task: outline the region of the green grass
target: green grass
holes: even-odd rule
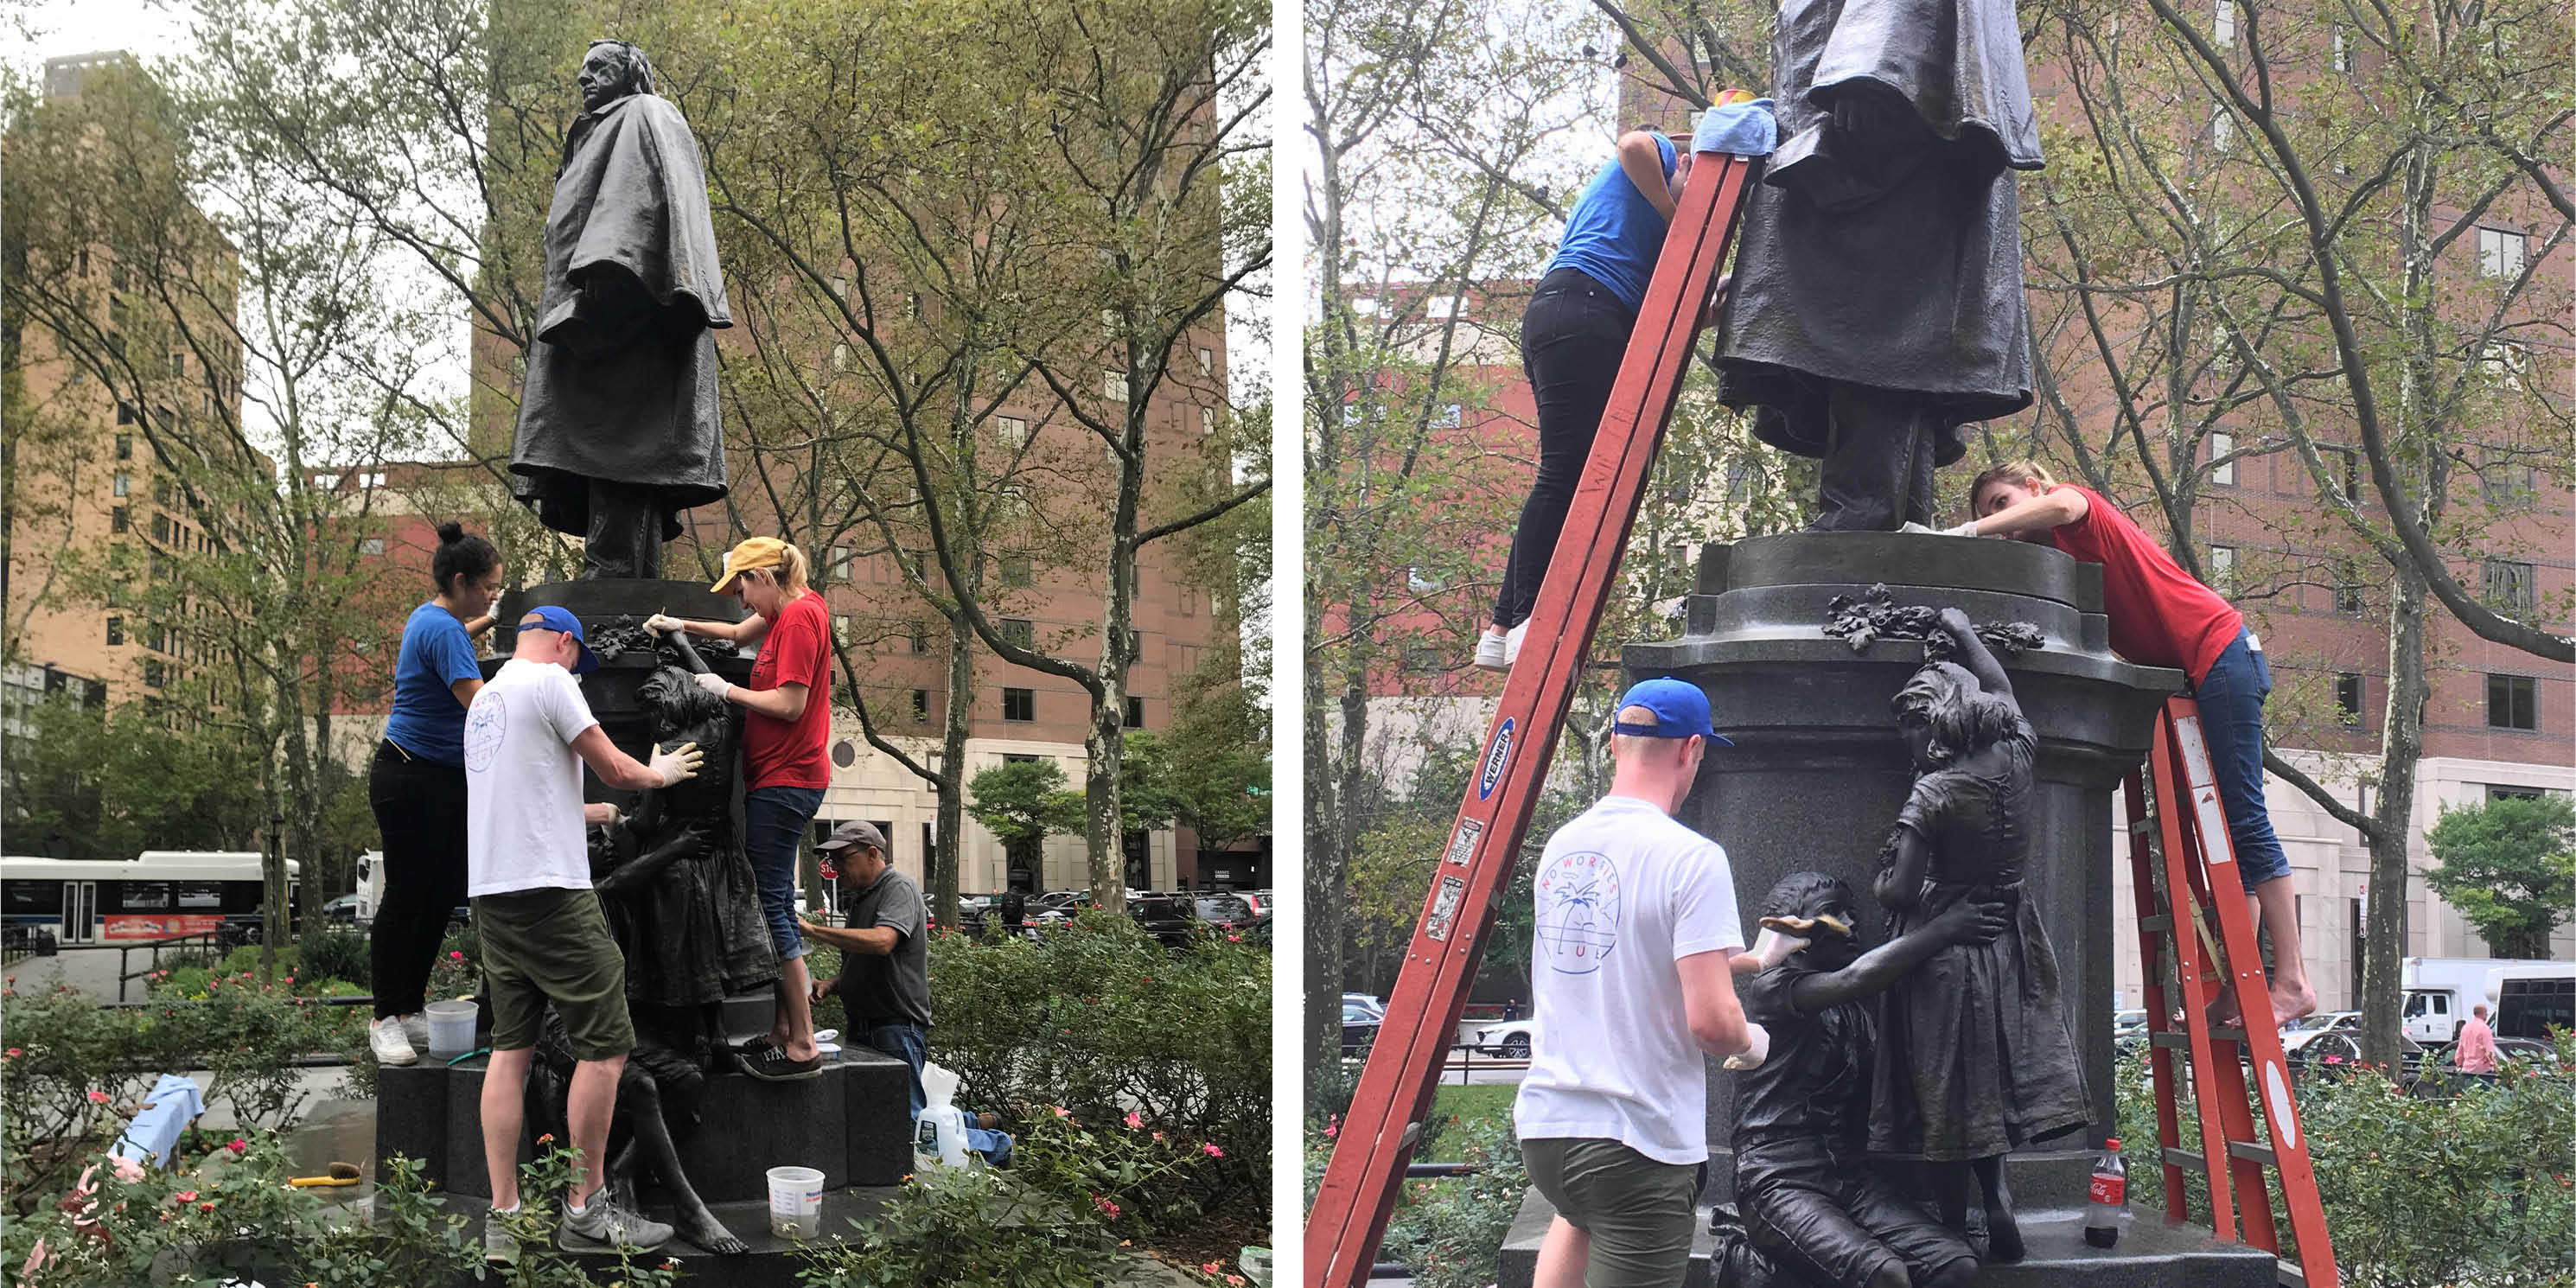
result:
[[[1443,1116],[1455,1115],[1462,1125],[1485,1117],[1509,1123],[1516,1086],[1508,1084],[1478,1084],[1474,1085],[1442,1085],[1435,1092],[1434,1113]]]

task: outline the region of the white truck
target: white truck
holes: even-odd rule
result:
[[[2405,993],[2402,1032],[2419,1043],[2439,1046],[2453,1041],[2475,1005],[2486,1004],[2491,1022],[2501,1018],[2498,1012],[2500,995],[2509,980],[2519,992],[2529,990],[2526,981],[2576,981],[2576,963],[2507,959],[2407,957],[2401,962],[2401,983]]]

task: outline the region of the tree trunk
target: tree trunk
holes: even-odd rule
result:
[[[1342,794],[1338,765],[1328,756],[1315,764],[1320,771],[1309,778],[1304,805],[1304,830],[1307,841],[1304,923],[1305,1022],[1309,1070],[1337,1068],[1340,1034],[1338,997],[1344,969],[1343,951],[1348,853],[1340,843],[1339,817],[1351,807]],[[1305,746],[1314,752],[1327,748],[1328,723],[1320,673],[1309,670],[1304,710]],[[1319,613],[1307,612],[1303,644],[1307,657],[1316,657],[1319,645]]]
[[[2402,996],[2400,960],[2406,949],[2412,812],[2422,736],[2423,709],[2429,693],[2423,650],[2426,596],[2425,580],[2407,563],[2396,568],[2389,618],[2389,695],[2384,724],[2379,795],[2374,814],[2379,829],[2370,843],[2369,906],[2365,924],[2362,1059],[2394,1068],[2398,1062]]]
[[[973,631],[961,612],[952,612],[948,619],[949,639],[946,706],[938,780],[934,851],[928,863],[935,908],[957,909],[962,869],[964,799],[974,680]]]
[[[1130,434],[1138,443],[1138,457],[1122,465],[1122,480],[1109,562],[1103,642],[1097,689],[1092,692],[1085,778],[1086,844],[1094,901],[1110,911],[1123,913],[1126,907],[1125,854],[1121,798],[1126,678],[1132,660],[1127,641],[1132,621],[1137,572],[1135,546],[1136,500],[1141,487],[1141,436]]]

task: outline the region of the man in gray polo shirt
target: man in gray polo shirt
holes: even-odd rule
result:
[[[847,928],[819,926],[799,918],[804,935],[842,951],[843,975],[814,985],[813,1000],[834,996],[843,998],[850,1040],[906,1062],[910,1072],[910,1109],[916,1120],[928,1103],[920,1075],[926,1060],[926,1031],[931,1025],[927,967],[927,905],[918,883],[892,866],[883,834],[867,821],[842,822],[816,849],[836,863]],[[969,1110],[968,1144],[997,1165],[1007,1163],[1012,1141]]]

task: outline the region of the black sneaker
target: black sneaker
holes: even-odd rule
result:
[[[813,1059],[797,1060],[789,1057],[783,1047],[764,1046],[756,1051],[745,1053],[741,1058],[744,1072],[753,1077],[768,1081],[788,1081],[814,1077],[820,1073],[823,1062],[819,1053]]]

